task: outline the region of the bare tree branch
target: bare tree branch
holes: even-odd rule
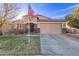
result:
[[[10,3],[4,3],[3,5],[2,3],[2,8],[0,10],[0,20],[4,20],[4,21],[12,19],[16,17],[17,17],[18,13],[19,15],[19,11],[20,7],[19,9],[18,4]]]

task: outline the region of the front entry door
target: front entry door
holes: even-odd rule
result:
[[[34,24],[32,23],[30,23],[30,32],[34,32],[35,28],[34,30]]]

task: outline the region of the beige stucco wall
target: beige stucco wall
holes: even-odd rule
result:
[[[62,32],[62,23],[41,23],[40,26],[40,33],[43,34],[61,34]]]

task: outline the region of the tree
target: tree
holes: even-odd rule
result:
[[[79,28],[79,7],[76,8],[72,11],[73,12],[69,14],[65,17],[68,22],[68,24],[70,27]]]
[[[9,20],[14,18],[18,15],[18,11],[19,9],[18,4],[9,3],[5,3],[1,5],[3,6],[2,7],[0,11],[0,16],[1,20],[5,20],[3,21]]]
[[[12,20],[12,19],[16,18],[16,16],[20,13],[18,12],[20,8],[19,9],[18,4],[8,3],[3,3],[5,4],[0,4],[1,5],[0,10],[0,27],[1,29],[6,22],[8,22],[8,20]],[[2,29],[2,30],[3,30],[4,29]],[[3,34],[3,31],[2,32]]]

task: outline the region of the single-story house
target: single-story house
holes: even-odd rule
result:
[[[20,32],[25,33],[29,33],[27,32],[34,33],[47,34],[61,34],[62,33],[62,29],[65,28],[66,28],[66,21],[64,20],[56,19],[52,19],[45,16],[40,15],[36,15],[33,19],[29,19],[29,16],[27,15],[25,16],[24,16],[20,19],[13,22],[14,26],[14,27],[16,30],[20,30]]]

